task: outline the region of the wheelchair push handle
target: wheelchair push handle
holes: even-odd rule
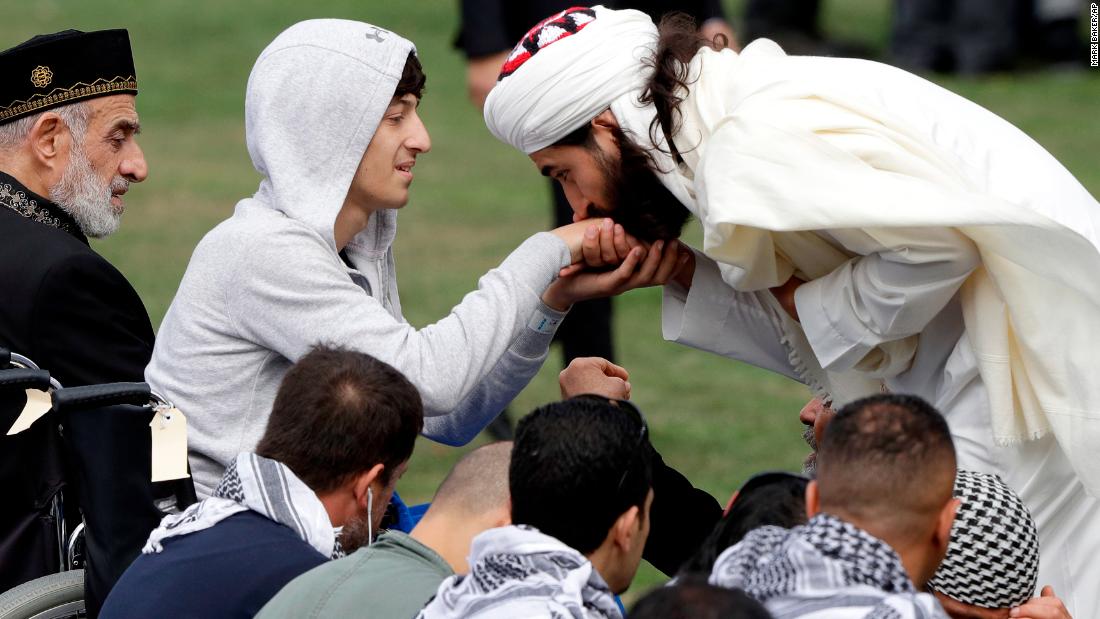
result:
[[[0,371],[0,389],[12,388],[17,389],[36,389],[42,391],[46,391],[50,389],[51,383],[49,372],[43,370],[33,369],[11,369]]]
[[[0,345],[0,368],[6,368],[10,364],[11,358],[10,351],[6,348]]]
[[[168,403],[163,398],[151,391],[148,383],[138,382],[123,382],[65,388],[52,392],[53,409],[60,413],[78,411],[114,405],[127,404],[139,406],[164,404]]]

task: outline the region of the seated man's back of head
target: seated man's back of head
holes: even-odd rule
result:
[[[946,616],[932,596],[921,592],[945,555],[957,503],[952,497],[955,468],[954,447],[944,419],[936,410],[918,397],[884,394],[856,401],[843,408],[827,429],[818,453],[818,478],[807,486],[808,524],[789,531],[775,527],[758,528],[720,556],[711,575],[711,583],[742,588],[762,602],[777,617],[796,617],[828,608],[831,616],[861,617],[869,611],[890,609],[905,617],[921,612],[937,617]]]
[[[906,559],[904,550],[923,543],[941,523],[941,516],[952,501],[952,492],[956,471],[954,446],[945,421],[941,415],[927,403],[917,397],[892,395],[865,399],[852,404],[831,423],[819,452],[816,485],[817,509],[811,509],[834,515],[887,542]],[[932,557],[932,564],[906,565],[912,579],[921,589],[934,572],[946,550],[946,545],[938,557]]]
[[[513,526],[489,530],[474,538],[470,553],[470,577],[449,577],[421,614],[424,618],[545,616],[622,617],[612,595],[627,589],[639,564],[649,528],[649,507],[652,501],[652,466],[645,420],[629,402],[616,402],[593,396],[581,396],[541,407],[519,422],[512,453],[509,474]]]
[[[255,452],[243,452],[233,460],[213,495],[177,515],[166,517],[151,535],[141,555],[123,575],[103,606],[102,618],[159,616],[168,610],[179,616],[251,617],[290,580],[356,546],[367,543],[379,523],[423,425],[422,405],[415,387],[395,369],[366,354],[320,346],[306,355],[288,372],[277,393],[268,426]]]

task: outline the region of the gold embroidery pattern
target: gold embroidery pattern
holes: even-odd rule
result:
[[[50,68],[45,66],[39,65],[31,73],[31,81],[34,86],[38,88],[42,88],[49,85],[53,78],[53,74]]]
[[[0,186],[0,206],[6,207],[20,215],[31,220],[71,233],[75,232],[74,227],[68,222],[51,214],[44,208],[39,206],[36,200],[27,197],[23,191],[14,190],[11,184],[3,183]]]
[[[42,95],[35,94],[27,100],[15,100],[5,107],[0,107],[0,123],[12,117],[36,110],[51,105],[112,92],[128,90],[137,91],[136,77],[132,76],[117,76],[111,80],[99,79],[90,84],[79,82],[68,88],[55,88],[50,93]]]

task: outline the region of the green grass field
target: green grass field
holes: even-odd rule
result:
[[[407,2],[320,0],[308,3],[285,0],[143,0],[6,0],[0,1],[0,47],[8,47],[39,33],[75,28],[86,30],[121,27],[130,29],[141,89],[138,103],[151,178],[130,192],[122,232],[95,246],[132,280],[157,325],[167,309],[195,244],[205,232],[230,214],[236,201],[253,193],[258,181],[244,146],[243,101],[246,78],[258,53],[282,29],[305,18],[338,17],[368,21],[401,33],[416,42],[429,79],[421,113],[434,139],[432,151],[419,159],[411,200],[403,211],[396,249],[403,305],[411,323],[424,326],[440,318],[522,239],[549,224],[549,197],[544,181],[525,158],[491,138],[478,113],[465,99],[464,62],[451,45],[457,26],[457,0],[411,0]],[[615,330],[619,363],[630,369],[635,399],[650,419],[653,441],[667,460],[722,501],[750,474],[765,469],[797,469],[805,452],[796,413],[809,395],[804,387],[757,369],[662,341],[659,324],[659,290],[634,291],[617,301]],[[1071,74],[1018,74],[971,81],[938,78],[938,82],[976,101],[1017,124],[1057,156],[1095,194],[1100,193],[1100,173],[1095,153],[1100,132],[1100,71]],[[886,44],[890,3],[885,0],[826,1],[825,30],[880,50]],[[411,501],[426,500],[461,451],[422,441],[398,489]],[[556,378],[561,359],[556,354],[512,408],[521,413],[558,397]],[[644,569],[632,595],[662,581],[658,572]],[[741,2],[726,1],[735,25]]]

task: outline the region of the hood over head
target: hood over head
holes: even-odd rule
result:
[[[335,19],[319,19],[299,22],[281,33],[260,55],[250,74],[246,96],[246,143],[254,165],[263,177],[255,198],[263,204],[311,227],[335,249],[334,224],[359,164],[395,92],[409,53],[416,50],[411,42],[387,30],[361,22]],[[367,245],[375,252],[386,252],[396,232],[396,212],[392,209],[375,212],[367,229],[352,240]]]

